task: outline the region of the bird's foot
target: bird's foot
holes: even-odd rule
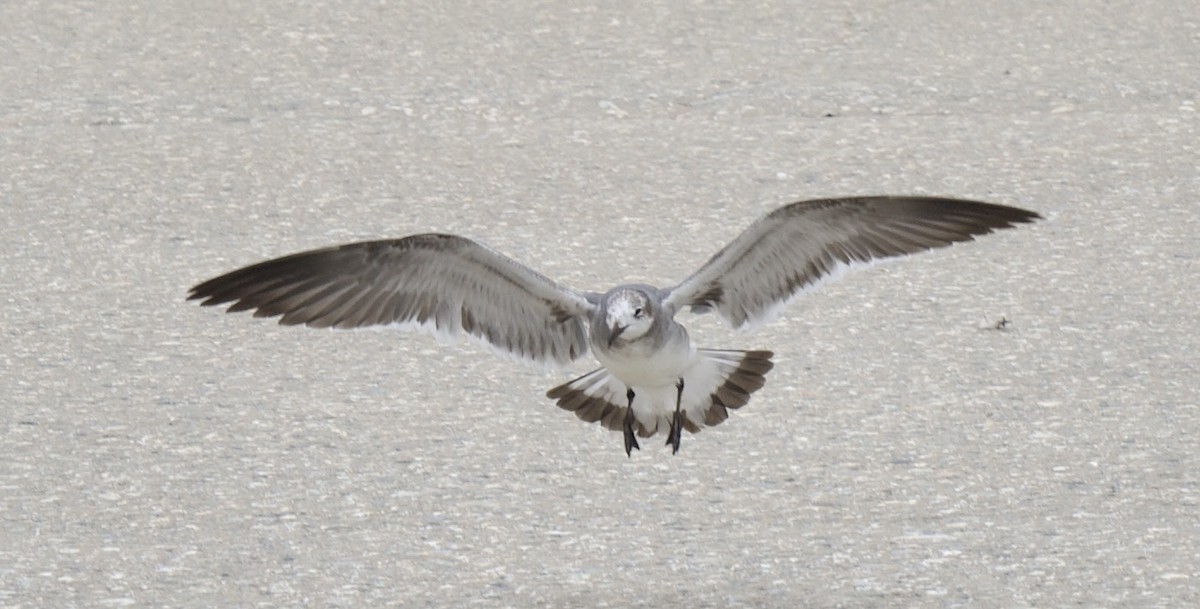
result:
[[[624,426],[624,446],[628,457],[631,457],[631,453],[634,448],[640,450],[640,448],[631,424],[627,421]]]
[[[681,442],[683,427],[683,414],[681,408],[682,393],[684,388],[684,378],[679,378],[676,384],[677,393],[676,406],[671,422],[666,443],[667,446],[672,446],[672,454],[677,454],[679,450]]]
[[[672,419],[666,442],[666,445],[672,447],[672,454],[677,454],[679,450],[681,442],[683,427],[682,413],[676,410]]]
[[[627,457],[631,457],[631,453],[634,448],[640,450],[634,431],[635,416],[632,406],[635,394],[632,388],[627,388],[627,397],[628,403],[623,422],[624,444]]]

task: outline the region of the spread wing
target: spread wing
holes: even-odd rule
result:
[[[256,317],[281,316],[280,324],[317,327],[354,328],[394,324],[422,327],[442,336],[471,335],[520,358],[545,363],[564,364],[587,353],[587,318],[596,307],[585,295],[563,287],[535,271],[469,239],[452,235],[424,234],[393,240],[362,242],[304,252],[252,265],[198,284],[190,290],[189,300],[196,299],[206,306],[230,303],[229,312],[253,310]]]
[[[1038,220],[1041,216],[1031,211],[988,203],[942,198],[881,196],[803,201],[787,205],[758,220],[714,256],[695,273],[668,292],[664,303],[672,311],[688,306],[698,313],[713,309],[736,328],[747,329],[768,321],[778,309],[807,289],[850,268],[968,240],[992,231]]]

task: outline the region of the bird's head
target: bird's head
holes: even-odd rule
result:
[[[608,343],[611,347],[618,338],[628,341],[636,340],[646,334],[654,323],[654,311],[650,297],[641,289],[625,287],[616,289],[607,296],[605,307],[605,320],[608,331]]]

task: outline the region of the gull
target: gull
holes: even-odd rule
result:
[[[687,329],[674,318],[679,311],[714,312],[736,329],[749,330],[772,320],[787,303],[825,281],[875,262],[941,247],[1042,218],[1036,212],[991,203],[935,197],[873,196],[800,201],[781,207],[756,221],[682,282],[666,289],[639,283],[621,284],[605,292],[575,291],[476,241],[452,234],[420,234],[397,239],[358,242],[293,254],[239,269],[193,286],[187,298],[206,306],[229,304],[228,312],[253,310],[255,317],[280,317],[279,324],[342,329],[382,326],[422,329],[444,337],[469,336],[524,361],[563,366],[592,352],[602,367],[549,390],[546,396],[581,419],[623,433],[626,455],[639,448],[638,440],[663,432],[673,454],[679,451],[683,430],[694,433],[727,420],[729,410],[745,406],[773,367],[772,352],[704,349],[692,345]]]

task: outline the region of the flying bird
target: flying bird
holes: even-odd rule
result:
[[[1036,212],[991,203],[934,197],[877,196],[802,201],[783,206],[756,221],[680,284],[667,288],[635,283],[619,285],[603,293],[572,290],[476,241],[450,234],[420,234],[397,239],[359,242],[303,252],[255,264],[203,282],[191,288],[188,298],[206,306],[229,304],[228,312],[253,310],[256,317],[280,317],[279,324],[342,329],[375,326],[420,327],[440,336],[472,336],[520,359],[562,366],[592,352],[602,367],[547,391],[546,396],[581,419],[623,433],[625,450],[629,457],[641,439],[665,432],[667,445],[677,454],[684,430],[693,433],[722,422],[764,385],[773,353],[765,350],[739,351],[696,348],[675,316],[683,308],[699,313],[713,311],[736,329],[752,329],[770,320],[786,303],[825,280],[873,262],[941,247],[1040,218]]]

